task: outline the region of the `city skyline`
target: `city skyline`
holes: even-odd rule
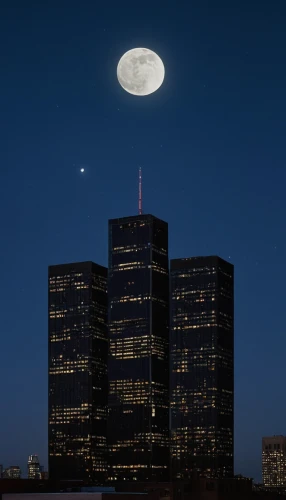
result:
[[[143,211],[169,222],[169,257],[218,255],[235,265],[235,468],[236,472],[261,480],[261,437],[285,433],[286,401],[282,398],[285,343],[284,322],[286,269],[284,264],[286,248],[285,221],[285,137],[284,128],[286,71],[284,61],[286,3],[250,0],[246,2],[221,0],[192,3],[159,5],[148,0],[143,10],[138,5],[101,3],[97,6],[85,0],[80,5],[73,0],[66,6],[16,1],[1,8],[0,31],[3,70],[0,93],[1,135],[0,212],[2,216],[1,273],[1,341],[0,358],[3,404],[0,437],[3,450],[0,461],[6,467],[17,463],[25,472],[28,454],[37,453],[47,469],[47,269],[49,265],[89,260],[108,267],[108,219],[137,214],[138,166],[143,168]],[[116,67],[121,56],[132,47],[148,47],[160,55],[165,67],[165,79],[158,92],[142,98],[130,95],[121,88],[117,80]]]
[[[105,270],[105,275],[106,285],[107,287],[107,277],[108,267],[106,268],[90,261],[83,261],[85,262],[80,262],[49,265],[49,277],[53,275],[53,273],[55,278],[59,274],[63,274],[60,281],[60,287],[62,287],[62,280],[64,276],[69,270],[72,274],[79,270],[83,270],[87,266],[91,266],[91,268],[99,270]],[[200,257],[194,256],[190,257],[185,257],[177,259],[168,258],[168,269],[170,272],[170,285],[174,280],[175,275],[176,277],[176,267],[179,266],[177,270],[181,271],[182,270],[186,271],[189,265],[184,263],[199,261],[202,265],[202,262],[206,261],[210,261],[217,260],[225,263],[226,267],[233,268],[232,264],[222,259],[218,256],[202,256]],[[137,224],[139,220],[139,226],[143,225],[144,227],[146,219],[150,218],[156,220],[160,220],[155,217],[149,214],[145,214],[141,213],[142,214],[122,218],[112,219],[108,221],[109,229],[114,224],[119,226],[121,228],[125,226],[133,226],[133,224],[135,229]],[[115,254],[123,252],[129,252],[127,253],[134,252],[134,256],[137,257],[136,253],[138,249],[134,248],[134,250],[127,247],[127,249],[124,247],[115,247]],[[263,442],[266,439],[273,441],[273,439],[279,438],[282,436],[276,436],[276,435],[269,438],[263,438]],[[111,246],[109,249],[109,264],[111,261],[113,252],[111,252]],[[26,475],[22,470],[21,466],[18,468],[20,469],[21,477],[25,477]],[[113,232],[109,230],[109,242],[111,242],[110,236]],[[123,243],[124,237],[119,238],[119,242]],[[5,469],[8,471],[10,468],[17,467],[12,465]],[[172,423],[168,429],[171,431],[173,430]],[[174,293],[180,293],[180,291],[174,289]],[[105,476],[108,468],[107,469],[107,465],[104,471]],[[170,368],[171,370],[172,363],[170,359]],[[172,310],[173,306],[172,307],[170,303],[170,311]],[[130,254],[127,260],[130,260]],[[141,204],[139,204],[139,211],[140,209]],[[113,423],[118,422],[116,419]],[[140,190],[141,188],[141,180],[140,182]],[[139,244],[139,250],[139,252],[141,248]],[[124,266],[127,264],[119,264]],[[141,175],[141,168],[140,170],[140,177]],[[112,271],[112,266],[110,267],[111,271]],[[172,350],[170,346],[170,353]],[[76,277],[79,274],[75,274]],[[103,280],[103,274],[101,278]],[[285,440],[286,439],[286,438],[281,437]],[[172,468],[172,464],[170,470],[170,472]],[[133,229],[131,232],[133,233]],[[172,291],[172,284],[171,289]],[[171,400],[172,402],[172,395]],[[56,290],[51,291],[57,291]],[[62,300],[61,303],[62,306]],[[49,308],[50,311],[50,305]],[[171,330],[171,324],[170,327]],[[233,398],[233,392],[232,395]]]
[[[168,224],[150,214],[142,214],[141,199],[141,168],[139,182],[139,215],[108,220],[109,238],[108,269],[91,262],[49,266],[49,476],[51,480],[79,480],[100,485],[126,481],[153,482],[166,482],[192,478],[194,473],[211,478],[233,477],[234,367],[233,351],[234,339],[234,271],[232,265],[216,256],[168,259]],[[35,456],[30,456],[28,464],[29,476],[35,473]]]

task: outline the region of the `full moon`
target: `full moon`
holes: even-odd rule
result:
[[[141,96],[149,95],[159,89],[163,82],[165,74],[165,71],[163,63],[159,56],[151,50],[144,48],[135,48],[125,53],[119,61],[117,68],[117,77],[120,84],[126,91],[134,95]]]

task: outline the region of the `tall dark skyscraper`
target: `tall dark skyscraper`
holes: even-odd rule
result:
[[[110,459],[109,476],[110,481],[130,480],[147,481],[163,481],[169,479],[169,292],[168,257],[168,224],[150,215],[139,215],[109,221],[109,275],[108,280],[109,361],[108,365],[109,385],[109,405],[108,434]]]
[[[232,265],[217,256],[171,260],[171,338],[170,342],[171,358],[171,413],[172,447],[172,475],[174,479],[185,479],[192,476],[194,471],[208,477],[227,477],[233,475],[233,444],[234,350],[234,270]]]
[[[91,262],[83,262],[49,267],[49,478],[54,479],[80,479],[90,482],[102,484],[106,478],[107,464],[106,430],[107,420],[107,392],[108,388],[107,369],[108,342],[107,327],[107,269]]]

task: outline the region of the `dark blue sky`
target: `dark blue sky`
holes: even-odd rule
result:
[[[0,107],[1,327],[0,369],[1,389],[0,464],[20,464],[25,470],[28,453],[38,453],[42,462],[47,466],[47,265],[84,260],[107,264],[107,219],[114,217],[137,213],[137,187],[138,165],[143,168],[143,209],[169,222],[170,257],[217,254],[235,264],[235,471],[261,479],[261,436],[286,433],[285,362],[285,245],[285,149],[286,79],[285,60],[286,38],[285,26],[286,0],[271,2],[267,0],[195,0],[175,3],[161,0],[97,2],[9,0],[0,10]],[[135,97],[123,91],[115,78],[117,62],[124,52],[138,45],[157,51],[166,66],[165,82],[159,91],[147,97]],[[82,164],[85,168],[85,175],[79,174]]]

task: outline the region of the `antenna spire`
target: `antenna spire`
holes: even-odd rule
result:
[[[142,171],[140,166],[139,169],[139,192],[138,203],[138,207],[139,215],[143,214],[142,213]]]

